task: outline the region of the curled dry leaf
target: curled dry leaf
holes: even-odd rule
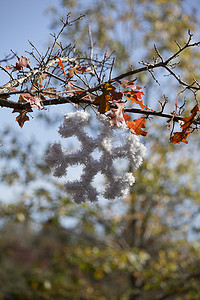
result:
[[[13,69],[13,71],[21,70],[23,66],[24,67],[29,68],[30,70],[29,59],[29,58],[25,56],[26,57],[22,56],[18,59],[18,63],[17,61],[16,66],[6,66],[5,69]]]
[[[119,127],[122,125],[120,124],[125,124],[124,112],[124,108],[125,104],[123,101],[119,101],[113,100],[113,104],[114,104],[118,107],[116,108],[111,108],[112,113],[110,113],[107,115],[110,119],[110,122],[111,126],[115,126]]]
[[[41,90],[43,86],[43,80],[47,78],[48,74],[44,73],[45,74],[41,74],[37,76],[36,76],[33,82],[31,89],[34,90],[38,89]]]
[[[191,115],[188,117],[183,118],[182,120],[184,123],[184,124],[180,126],[185,130],[189,129],[193,123],[197,114],[197,113],[199,110],[198,103],[191,111]]]
[[[125,80],[121,80],[120,83],[123,88],[131,88],[132,90],[141,89],[141,87],[136,86],[134,83],[134,81]]]
[[[60,57],[57,56],[58,60],[58,63],[61,68],[62,68],[65,78],[66,78],[66,73],[64,69],[64,66],[60,58]]]
[[[45,110],[45,109],[41,104],[41,99],[39,97],[35,96],[30,96],[29,100],[31,107],[35,107],[39,109],[37,110]]]
[[[67,95],[71,97],[74,96],[75,93],[73,92],[78,88],[75,88],[73,84],[69,81],[67,85],[67,87],[66,91],[71,93],[67,93]]]
[[[175,144],[182,142],[184,143],[188,143],[188,141],[186,139],[189,135],[191,132],[191,127],[195,120],[196,115],[199,110],[198,103],[191,111],[191,115],[188,117],[182,118],[182,122],[183,122],[181,125],[182,131],[180,132],[175,132],[173,136],[170,139],[171,142]]]
[[[17,64],[16,62],[16,68],[15,66],[14,70],[21,70],[22,67],[25,67],[30,69],[29,60],[29,59],[30,58],[26,57],[21,56],[18,62]]]
[[[75,74],[82,74],[86,72],[91,72],[91,69],[86,67],[76,66],[75,67],[69,68],[68,71],[67,77],[68,79],[72,78]]]

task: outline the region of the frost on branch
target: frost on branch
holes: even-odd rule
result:
[[[75,135],[81,143],[81,148],[74,152],[69,152],[64,149],[60,143],[56,142],[51,146],[46,158],[47,164],[54,170],[53,174],[57,177],[61,177],[67,175],[67,168],[76,164],[84,165],[83,172],[79,180],[71,181],[67,181],[65,184],[66,191],[73,196],[74,201],[77,203],[88,201],[97,201],[99,193],[97,189],[91,185],[97,173],[103,174],[107,183],[103,195],[107,199],[114,199],[117,197],[126,197],[129,191],[129,187],[134,183],[135,179],[132,173],[124,173],[120,174],[118,170],[114,166],[114,161],[119,158],[126,158],[134,169],[138,168],[142,162],[145,152],[145,147],[139,142],[139,137],[130,133],[130,132],[126,134],[124,130],[120,130],[126,135],[123,145],[117,146],[113,146],[113,138],[116,128],[109,126],[109,120],[103,115],[99,115],[97,118],[100,123],[100,132],[95,138],[89,135],[86,131],[90,114],[83,111],[76,111],[78,112],[66,114],[63,124],[61,124],[58,131],[62,138],[68,138]],[[99,159],[95,159],[91,153],[96,149],[101,152],[101,156]]]

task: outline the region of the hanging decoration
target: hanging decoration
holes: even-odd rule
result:
[[[79,149],[71,152],[64,149],[60,142],[55,142],[50,148],[46,158],[46,162],[53,170],[53,175],[57,177],[67,176],[69,166],[83,165],[83,171],[80,180],[76,180],[72,181],[68,180],[65,184],[65,186],[67,193],[71,194],[75,202],[78,203],[89,201],[93,202],[98,200],[99,192],[97,188],[92,185],[95,176],[99,173],[103,174],[106,182],[103,197],[110,200],[120,197],[124,198],[128,195],[130,186],[136,181],[132,173],[127,172],[123,173],[119,171],[120,166],[116,168],[113,162],[117,159],[127,159],[132,168],[136,169],[141,165],[145,152],[145,147],[141,143],[138,136],[124,130],[119,130],[124,134],[125,138],[119,141],[123,143],[123,144],[119,146],[114,145],[113,139],[115,134],[116,128],[111,126],[107,117],[103,115],[96,116],[100,124],[99,129],[99,134],[95,137],[88,134],[87,130],[90,114],[84,111],[78,111],[76,112],[67,114],[64,119],[64,122],[60,126],[58,131],[62,138],[66,139],[73,136],[77,137],[81,145]],[[92,153],[97,149],[101,154],[100,158],[95,159]]]

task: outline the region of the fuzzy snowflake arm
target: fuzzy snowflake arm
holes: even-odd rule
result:
[[[126,158],[134,169],[137,169],[142,162],[145,152],[145,147],[140,142],[138,137],[130,133],[126,134],[125,141],[123,145],[116,147],[113,146],[113,136],[115,129],[110,126],[108,118],[103,115],[99,115],[98,119],[100,123],[100,132],[96,138],[89,136],[86,131],[85,126],[87,126],[90,115],[87,112],[80,111],[73,113],[69,113],[65,118],[63,124],[61,124],[58,131],[62,138],[68,138],[75,135],[81,143],[81,149],[72,153],[64,150],[61,144],[56,142],[51,146],[46,158],[47,164],[54,170],[53,175],[59,177],[63,176],[67,174],[67,168],[70,166],[79,164],[84,165],[83,172],[79,181],[78,180],[65,182],[65,187],[67,192],[72,195],[73,199],[77,203],[88,201],[96,201],[98,197],[99,193],[92,185],[93,180],[97,173],[102,173],[108,183],[103,194],[104,197],[108,199],[113,199],[117,197],[126,197],[129,191],[129,187],[134,183],[135,179],[132,173],[128,173],[120,174],[113,164],[114,160],[118,158]],[[103,153],[99,159],[95,159],[92,155],[92,152],[96,149]]]

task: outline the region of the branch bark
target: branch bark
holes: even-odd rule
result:
[[[192,84],[188,84],[180,79],[172,69],[172,65],[170,65],[174,59],[178,57],[181,52],[190,47],[199,46],[200,42],[191,43],[192,36],[189,31],[189,37],[187,42],[183,47],[179,47],[178,51],[165,60],[163,58],[155,46],[155,48],[159,61],[151,64],[143,62],[144,66],[140,68],[126,72],[108,80],[100,80],[101,76],[96,76],[97,72],[90,73],[96,77],[98,83],[96,86],[90,87],[89,82],[87,85],[87,80],[82,80],[86,88],[79,88],[79,94],[69,97],[60,96],[61,94],[66,93],[66,86],[71,78],[66,79],[54,74],[54,70],[51,73],[49,69],[56,65],[53,70],[60,68],[58,64],[60,59],[63,63],[71,64],[74,66],[79,66],[80,61],[77,57],[61,56],[59,58],[55,55],[53,58],[53,52],[58,39],[64,28],[69,24],[67,19],[57,36],[55,36],[55,40],[50,50],[50,52],[45,63],[44,57],[40,57],[41,61],[39,67],[32,69],[28,72],[18,73],[19,77],[11,80],[0,88],[0,106],[10,108],[21,110],[26,110],[32,108],[29,102],[24,103],[12,101],[7,99],[11,94],[18,94],[29,93],[30,95],[39,97],[44,92],[38,88],[34,90],[30,89],[30,91],[25,90],[19,91],[11,91],[11,89],[20,86],[22,87],[24,83],[28,82],[32,85],[37,75],[48,74],[49,78],[53,78],[59,82],[64,86],[64,91],[52,94],[56,97],[40,101],[43,106],[66,104],[64,103],[70,103],[79,104],[84,103],[88,105],[92,105],[97,106],[92,99],[96,96],[98,91],[100,91],[105,84],[112,84],[119,83],[122,79],[144,72],[151,72],[155,69],[159,68],[163,68],[177,80],[180,85],[184,86],[184,89],[190,89],[194,94],[200,89],[200,85],[194,80]],[[147,116],[155,116],[165,118],[177,122],[182,120],[183,116],[174,116],[174,113],[169,114],[162,111],[164,110],[158,111],[145,110],[134,108],[125,108],[124,111],[130,113],[141,114]],[[193,124],[200,125],[200,121],[198,118]],[[90,56],[90,62],[95,70],[94,63]],[[92,95],[91,99],[85,99],[83,98],[88,95]],[[110,103],[110,108],[117,108],[114,104]],[[102,72],[104,64],[102,61],[100,73]],[[84,58],[80,59],[84,62]],[[85,61],[89,61],[86,57]],[[6,73],[7,69],[3,69]]]
[[[90,100],[86,99],[80,98],[80,95],[76,96],[68,97],[61,97],[40,101],[43,106],[59,105],[68,103],[79,104],[84,104],[98,106],[98,104],[94,104],[94,102]],[[124,112],[127,113],[131,113],[144,115],[148,117],[149,116],[155,116],[167,119],[172,119],[172,116],[174,122],[182,121],[183,117],[181,116],[175,116],[172,114],[168,114],[161,111],[156,111],[146,110],[135,108],[124,108]],[[23,103],[7,100],[0,99],[0,106],[3,107],[11,108],[21,110],[27,110],[31,108],[31,106],[29,102]],[[194,125],[200,126],[200,121],[196,120],[198,121],[194,121]],[[117,108],[117,106],[113,104],[110,104],[110,108]]]

